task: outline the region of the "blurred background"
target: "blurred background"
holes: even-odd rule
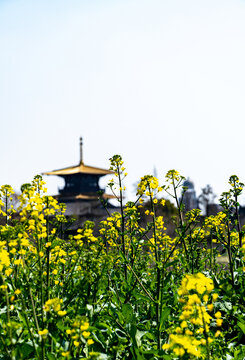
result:
[[[126,182],[128,199],[134,198],[135,184],[144,174],[155,174],[162,182],[168,169],[176,169],[194,182],[197,194],[209,183],[217,195],[226,190],[229,176],[236,173],[245,182],[244,152],[245,88],[245,1],[239,0],[83,0],[17,0],[0,0],[0,112],[1,128],[0,151],[1,161],[0,184],[11,184],[18,192],[22,183],[30,182],[35,174],[79,164],[79,136],[83,137],[83,155],[85,164],[109,169],[109,158],[115,154],[122,154],[128,174]],[[57,194],[58,188],[63,185],[63,180],[55,176],[44,176],[50,194]],[[102,187],[109,180],[108,176],[102,179]]]

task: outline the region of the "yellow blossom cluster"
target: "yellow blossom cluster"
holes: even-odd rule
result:
[[[186,220],[187,220],[191,223],[193,223],[197,221],[198,221],[198,217],[200,216],[201,210],[199,209],[193,209],[189,211],[188,211],[185,216]]]
[[[162,347],[163,350],[167,350],[173,347],[173,353],[177,356],[183,357],[186,353],[190,356],[200,357],[201,353],[200,349],[198,347],[201,343],[202,342],[188,335],[172,334],[170,336],[170,344],[164,344]]]
[[[110,169],[118,179],[118,181],[117,181],[113,178],[109,181],[108,185],[115,196],[120,202],[122,199],[122,192],[126,190],[126,188],[122,183],[123,179],[127,176],[127,172],[125,172],[125,167],[123,167],[123,161],[121,156],[119,155],[114,155],[111,159],[110,157],[110,162],[111,164]],[[117,196],[116,194],[116,190],[119,190],[120,194],[120,196]]]
[[[171,237],[166,234],[166,228],[164,224],[163,217],[164,216],[156,216],[155,219],[155,231],[149,239],[148,243],[148,254],[152,261],[153,259],[154,261],[154,252],[156,247],[157,249],[159,254],[164,261],[173,248],[175,241],[175,239],[171,239]],[[175,254],[174,252],[171,258],[172,261]]]
[[[103,221],[100,222],[100,227],[101,227],[99,231],[101,235],[109,246],[110,247],[117,247],[118,245],[119,232],[121,231],[122,218],[121,214],[118,212],[114,212],[112,215],[107,218],[107,220]]]
[[[158,179],[155,177],[151,175],[146,175],[143,177],[141,177],[141,180],[138,185],[137,190],[137,195],[143,195],[143,194],[147,196],[153,197],[155,193],[162,191],[162,189],[159,185]]]
[[[46,301],[43,307],[44,311],[47,312],[52,312],[56,313],[60,316],[62,316],[66,315],[67,312],[65,310],[61,310],[61,305],[62,307],[63,300],[58,298],[54,298]]]
[[[172,183],[175,181],[179,182],[180,180],[181,182],[182,178],[179,173],[178,171],[173,169],[174,170],[169,170],[166,175],[165,177],[168,182],[169,180],[171,184]]]
[[[4,185],[0,187],[0,215],[6,216],[7,220],[11,218],[11,214],[15,212],[15,210],[12,203],[13,199],[13,196],[14,192],[11,186],[9,185]]]
[[[212,215],[208,217],[205,218],[204,225],[210,229],[214,228],[216,231],[216,232],[224,225],[224,221],[226,217],[226,214],[223,212],[219,212],[216,216]]]
[[[7,269],[8,268],[10,264],[10,260],[8,251],[6,250],[2,247],[0,247],[0,272],[2,272],[4,267]]]
[[[163,349],[171,351],[176,355],[183,356],[186,354],[196,357],[201,357],[203,352],[202,347],[206,347],[206,351],[209,351],[209,346],[214,340],[210,330],[211,321],[215,321],[210,314],[214,308],[213,303],[217,300],[218,294],[212,292],[214,289],[214,285],[212,280],[201,273],[198,273],[193,275],[187,274],[182,280],[180,288],[178,292],[180,304],[182,304],[182,312],[179,317],[180,324],[175,328],[173,333],[169,337],[169,343],[163,345]],[[221,312],[217,312],[214,316],[216,319],[216,326],[222,326]],[[216,331],[215,338],[221,335],[221,331]]]
[[[72,328],[70,328],[66,329],[66,335],[71,338],[70,339],[76,349],[77,348],[81,346],[81,345],[85,343],[89,346],[93,344],[94,342],[93,338],[92,337],[91,331],[88,331],[90,327],[90,323],[86,320],[88,319],[77,317],[73,323],[72,324]],[[68,355],[62,354],[63,357],[67,356]]]

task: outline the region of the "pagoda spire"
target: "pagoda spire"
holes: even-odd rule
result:
[[[83,139],[84,138],[80,137],[80,165],[84,164],[83,159]]]

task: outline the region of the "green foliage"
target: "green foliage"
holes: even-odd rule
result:
[[[111,159],[111,168],[116,174],[108,185],[119,201],[119,210],[100,223],[99,237],[94,235],[94,222],[88,221],[77,230],[77,234],[66,239],[64,229],[69,227],[64,206],[45,194],[44,182],[40,176],[35,177],[32,183],[23,185],[19,201],[20,207],[16,215],[12,203],[13,190],[8,184],[0,188],[0,201],[2,222],[0,233],[0,359],[49,359],[97,359],[114,360],[135,359],[140,360],[167,359],[244,359],[245,353],[245,297],[244,260],[245,246],[243,242],[244,230],[240,226],[238,211],[238,201],[243,185],[235,175],[229,179],[230,191],[222,194],[221,201],[223,212],[200,221],[200,212],[197,208],[184,215],[182,201],[178,195],[184,178],[175,170],[168,171],[165,184],[161,186],[155,177],[148,175],[142,178],[137,189],[138,199],[123,206],[124,190],[123,181],[126,175],[121,156],[117,155]],[[220,248],[228,257],[228,264],[219,263]],[[175,201],[176,207],[161,195],[163,191]]]

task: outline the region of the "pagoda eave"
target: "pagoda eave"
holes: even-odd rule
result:
[[[95,201],[99,200],[99,196],[96,194],[89,194],[67,195],[59,195],[61,194],[57,195],[56,194],[55,198],[60,201],[66,203],[66,202],[83,201],[81,200],[90,201]],[[104,194],[106,193],[102,194],[102,198],[105,200],[114,199],[116,199],[116,196],[109,194]]]
[[[79,165],[51,171],[47,172],[44,172],[43,175],[51,175],[64,176],[78,174],[86,174],[102,176],[110,174],[114,174],[114,172],[113,171],[101,168],[89,166],[82,163],[79,164]]]

